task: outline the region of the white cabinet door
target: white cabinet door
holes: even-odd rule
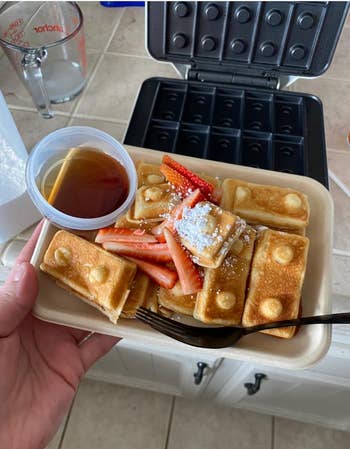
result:
[[[220,360],[199,356],[191,357],[187,354],[166,352],[152,348],[133,344],[123,341],[114,348],[103,358],[92,367],[88,372],[87,377],[103,381],[129,386],[141,388],[174,395],[189,396],[194,396],[201,395],[217,368]],[[207,366],[197,366],[198,363],[203,363]],[[195,372],[199,383],[195,383]]]
[[[339,379],[327,380],[313,372],[293,372],[260,368],[251,365],[247,367],[243,367],[231,381],[218,394],[217,401],[222,404],[285,417],[346,430],[350,430],[350,384]],[[261,380],[260,389],[254,394],[248,396],[246,383],[256,385],[255,375],[259,373],[263,374],[267,377]]]

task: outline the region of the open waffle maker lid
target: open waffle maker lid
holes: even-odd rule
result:
[[[242,75],[275,79],[281,75],[308,76],[317,76],[326,71],[330,64],[349,8],[349,2],[235,2],[147,2],[147,44],[150,54],[156,59],[173,63],[190,65],[192,70],[197,71],[219,72],[230,75]]]

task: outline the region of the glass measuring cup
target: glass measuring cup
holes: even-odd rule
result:
[[[45,118],[53,117],[51,103],[61,103],[72,100],[84,89],[86,74],[86,62],[85,43],[83,31],[83,15],[76,2],[51,1],[43,2],[30,2],[21,1],[17,2],[6,2],[0,9],[0,43],[20,78],[31,95],[39,113]]]

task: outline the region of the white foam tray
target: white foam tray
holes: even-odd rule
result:
[[[242,339],[236,346],[222,349],[201,349],[187,346],[157,332],[136,320],[120,319],[116,326],[96,310],[57,286],[53,280],[39,270],[39,266],[50,240],[57,229],[48,222],[45,222],[32,259],[33,265],[38,269],[40,292],[33,312],[38,318],[50,322],[136,340],[152,347],[166,346],[179,351],[210,354],[216,358],[222,357],[241,360],[289,369],[305,368],[315,363],[325,355],[331,342],[331,325],[312,325],[301,328],[297,335],[289,341],[262,334],[252,334]],[[331,313],[330,279],[331,267],[331,254],[333,230],[333,203],[329,192],[319,183],[311,178],[263,170],[182,156],[175,157],[190,169],[197,171],[203,171],[222,178],[234,177],[253,182],[294,188],[308,195],[310,206],[310,223],[307,229],[307,235],[310,239],[310,249],[302,297],[303,316]],[[134,160],[144,160],[151,163],[160,163],[163,153],[155,151],[125,146]]]

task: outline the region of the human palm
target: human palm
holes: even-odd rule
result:
[[[118,340],[117,338],[95,334],[91,335],[87,332],[43,322],[31,315],[30,311],[37,295],[37,278],[34,268],[28,263],[38,235],[39,228],[26,246],[17,260],[16,265],[5,285],[0,290],[0,447],[8,449],[40,449],[46,446],[58,428],[71,403],[81,378],[89,367],[100,357],[106,353]]]

